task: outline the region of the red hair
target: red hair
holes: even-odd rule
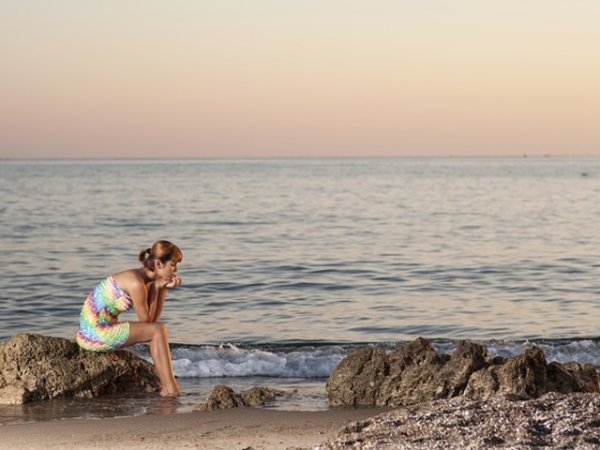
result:
[[[141,251],[138,257],[139,261],[148,269],[154,271],[155,260],[159,260],[165,265],[169,260],[178,263],[182,261],[183,256],[181,250],[174,244],[168,241],[160,240],[154,243],[152,247]]]

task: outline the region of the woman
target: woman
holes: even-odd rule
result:
[[[80,317],[80,326],[76,339],[79,346],[87,350],[104,352],[126,347],[143,342],[149,342],[150,350],[162,387],[161,396],[180,396],[180,391],[174,376],[172,367],[166,326],[159,321],[166,298],[167,289],[179,287],[183,281],[177,274],[177,265],[182,259],[182,254],[179,248],[170,242],[161,240],[139,254],[139,261],[143,264],[141,268],[125,270],[110,276],[100,283],[88,296],[84,303]],[[134,307],[139,322],[118,322],[118,315]]]

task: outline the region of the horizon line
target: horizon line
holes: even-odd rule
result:
[[[468,155],[396,155],[352,156],[348,155],[342,156],[183,156],[177,157],[155,156],[133,156],[129,157],[121,156],[109,156],[105,157],[95,156],[85,156],[77,157],[73,156],[57,157],[8,157],[0,156],[0,161],[112,161],[158,160],[161,161],[218,160],[339,160],[346,159],[350,160],[371,159],[460,159],[464,158],[483,159],[512,158],[510,159],[525,159],[532,158],[537,159],[560,158],[588,158],[600,157],[600,155],[594,154],[524,154]]]

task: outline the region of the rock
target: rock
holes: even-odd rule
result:
[[[96,353],[83,350],[73,341],[62,338],[50,337],[34,334],[20,334],[5,342],[0,343],[0,404],[21,404],[33,401],[68,397],[85,398],[95,397],[105,394],[121,392],[153,392],[160,390],[160,383],[153,365],[126,350],[120,350],[108,353]]]
[[[253,387],[238,394],[231,387],[224,385],[216,385],[213,389],[207,401],[196,406],[193,410],[200,411],[207,411],[219,409],[224,409],[240,407],[263,406],[281,396],[294,394],[283,391],[276,390],[266,387]]]
[[[389,363],[384,350],[380,348],[363,348],[355,351],[346,358],[340,362],[328,380],[326,386],[331,406],[370,406],[376,403],[381,384],[389,372]]]
[[[489,364],[486,350],[482,346],[464,341],[460,342],[451,356],[437,354],[428,340],[418,338],[416,341],[393,352],[389,356],[390,373],[381,386],[377,401],[374,405],[389,406],[397,406],[417,403],[433,399],[448,398],[460,395],[465,389],[471,374]]]
[[[526,350],[523,354],[515,358],[490,358],[484,346],[462,340],[451,355],[438,355],[427,340],[420,338],[409,344],[401,346],[387,355],[381,348],[367,348],[356,350],[341,362],[331,375],[326,385],[330,406],[398,406],[414,404],[430,400],[450,398],[462,395],[472,399],[485,399],[499,393],[520,399],[536,398],[547,392],[599,392],[597,371],[593,365],[547,363],[543,351],[535,346]]]
[[[561,364],[554,362],[548,365],[548,379],[552,386],[551,390],[562,393],[577,392],[597,392],[600,388],[599,382],[600,379],[598,370],[593,364],[580,364],[572,362]]]
[[[569,393],[580,392],[599,392],[599,379],[596,367],[590,364],[580,364],[572,362],[564,364],[555,363],[547,364],[543,351],[537,347],[531,347],[522,354],[499,365],[491,366],[472,375],[464,392],[465,396],[474,399],[485,399],[500,393],[518,399],[533,399],[549,392]]]
[[[246,407],[247,406],[261,406],[265,405],[269,402],[274,401],[278,397],[286,395],[284,391],[279,390],[275,390],[271,388],[265,387],[253,387],[249,389],[241,392],[240,395]]]
[[[528,399],[535,398],[551,390],[548,384],[547,365],[543,351],[536,346],[525,350],[523,354],[508,360],[504,364],[492,366],[473,374],[464,392],[465,396],[475,399],[485,399],[497,393],[502,393],[520,399]]]
[[[506,448],[531,449],[551,448],[572,449],[600,449],[600,393],[581,393],[569,394],[549,393],[533,400],[511,400],[508,396],[494,395],[485,400],[472,400],[462,396],[449,399],[431,401],[404,407],[361,421],[351,423],[340,430],[332,437],[316,448],[323,450],[375,449],[380,450],[403,449],[439,449],[448,450]]]
[[[206,411],[220,409],[227,409],[237,407],[245,406],[244,402],[240,395],[236,393],[232,388],[224,385],[219,385],[214,387],[206,402],[195,407],[194,410],[202,411]]]
[[[459,395],[463,392],[471,374],[491,363],[484,347],[470,342],[460,342],[452,355],[438,355],[428,340],[420,338],[409,344],[398,348],[388,355],[380,348],[370,348],[358,349],[342,360],[331,375],[326,385],[330,406],[396,406],[415,403],[437,398],[446,398]]]

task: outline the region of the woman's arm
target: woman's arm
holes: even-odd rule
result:
[[[133,302],[134,309],[137,315],[140,322],[150,322],[149,297],[148,292],[144,283],[136,279],[129,287],[129,294]]]
[[[162,312],[164,304],[166,297],[167,291],[166,287],[160,287],[155,284],[157,283],[152,283],[150,287],[149,300],[148,299],[149,310],[149,314],[150,322],[157,322]]]
[[[158,321],[163,310],[164,304],[166,300],[167,292],[167,288],[175,288],[181,285],[182,281],[180,277],[175,277],[172,281],[168,282],[164,287],[158,288],[155,301],[154,308],[150,307],[152,322],[156,322]],[[153,286],[157,286],[154,283]]]

